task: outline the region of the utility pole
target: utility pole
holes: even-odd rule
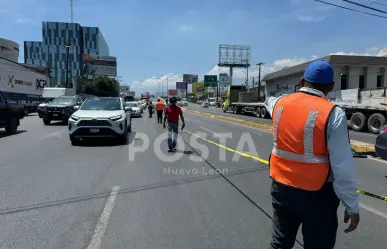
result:
[[[169,95],[169,91],[168,86],[169,82],[168,82],[169,80],[169,76],[167,76],[167,94],[166,95],[168,100]]]
[[[261,80],[261,66],[265,64],[261,62],[256,64],[259,68],[258,81],[258,101],[260,100],[260,96]]]
[[[72,45],[71,41],[67,41],[65,42],[66,54],[66,72],[65,83],[67,89],[69,87],[68,84],[69,62],[69,49]]]
[[[255,77],[252,77],[253,81],[252,82],[252,88],[254,88],[255,82]]]

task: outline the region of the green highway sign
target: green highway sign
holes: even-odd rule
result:
[[[217,75],[205,75],[204,78],[204,86],[209,87],[217,87],[218,83],[217,79]]]

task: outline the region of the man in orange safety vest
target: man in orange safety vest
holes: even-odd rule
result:
[[[346,116],[344,111],[329,101],[324,97],[334,88],[334,72],[332,66],[327,62],[318,60],[311,63],[306,69],[300,83],[301,88],[295,93],[278,97],[269,97],[266,101],[266,105],[272,116],[273,137],[274,145],[270,159],[270,176],[273,180],[271,189],[273,212],[273,231],[270,249],[288,249],[293,248],[298,230],[301,225],[305,249],[334,249],[338,224],[337,210],[341,200],[345,208],[344,217],[344,223],[351,221],[349,227],[345,230],[346,234],[356,229],[360,219],[357,189],[352,154],[348,137],[347,122]]]
[[[164,106],[162,102],[161,102],[159,98],[156,103],[156,105],[157,119],[158,123],[162,123],[162,116],[164,108]]]

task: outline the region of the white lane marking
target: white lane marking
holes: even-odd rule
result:
[[[360,206],[365,209],[371,212],[384,218],[387,219],[387,214],[378,210],[375,209],[365,204],[361,203],[359,203]]]
[[[88,249],[99,249],[101,245],[103,237],[109,221],[114,205],[117,195],[118,192],[120,188],[119,186],[114,186],[105,205],[104,209],[101,215],[96,227],[91,241],[88,247]]]
[[[60,137],[60,134],[64,131],[57,131],[59,132],[55,132],[44,136],[40,138],[40,140],[44,139],[48,137],[53,136]]]
[[[216,133],[201,126],[199,127],[211,133],[215,136],[221,137],[220,136],[220,135]]]

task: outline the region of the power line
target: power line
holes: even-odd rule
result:
[[[387,19],[387,16],[384,16],[371,13],[367,12],[365,12],[361,11],[346,7],[338,5],[324,1],[320,0],[311,0],[313,1],[329,5],[340,8],[348,10],[355,12],[364,14],[373,16],[385,19]]]
[[[387,8],[387,4],[381,3],[376,1],[368,0],[369,2],[377,4],[384,6],[386,6]]]
[[[342,0],[342,1],[355,5],[365,8],[379,12],[386,14],[387,14],[387,12],[379,9],[375,8],[362,4],[352,1],[348,0]]]

